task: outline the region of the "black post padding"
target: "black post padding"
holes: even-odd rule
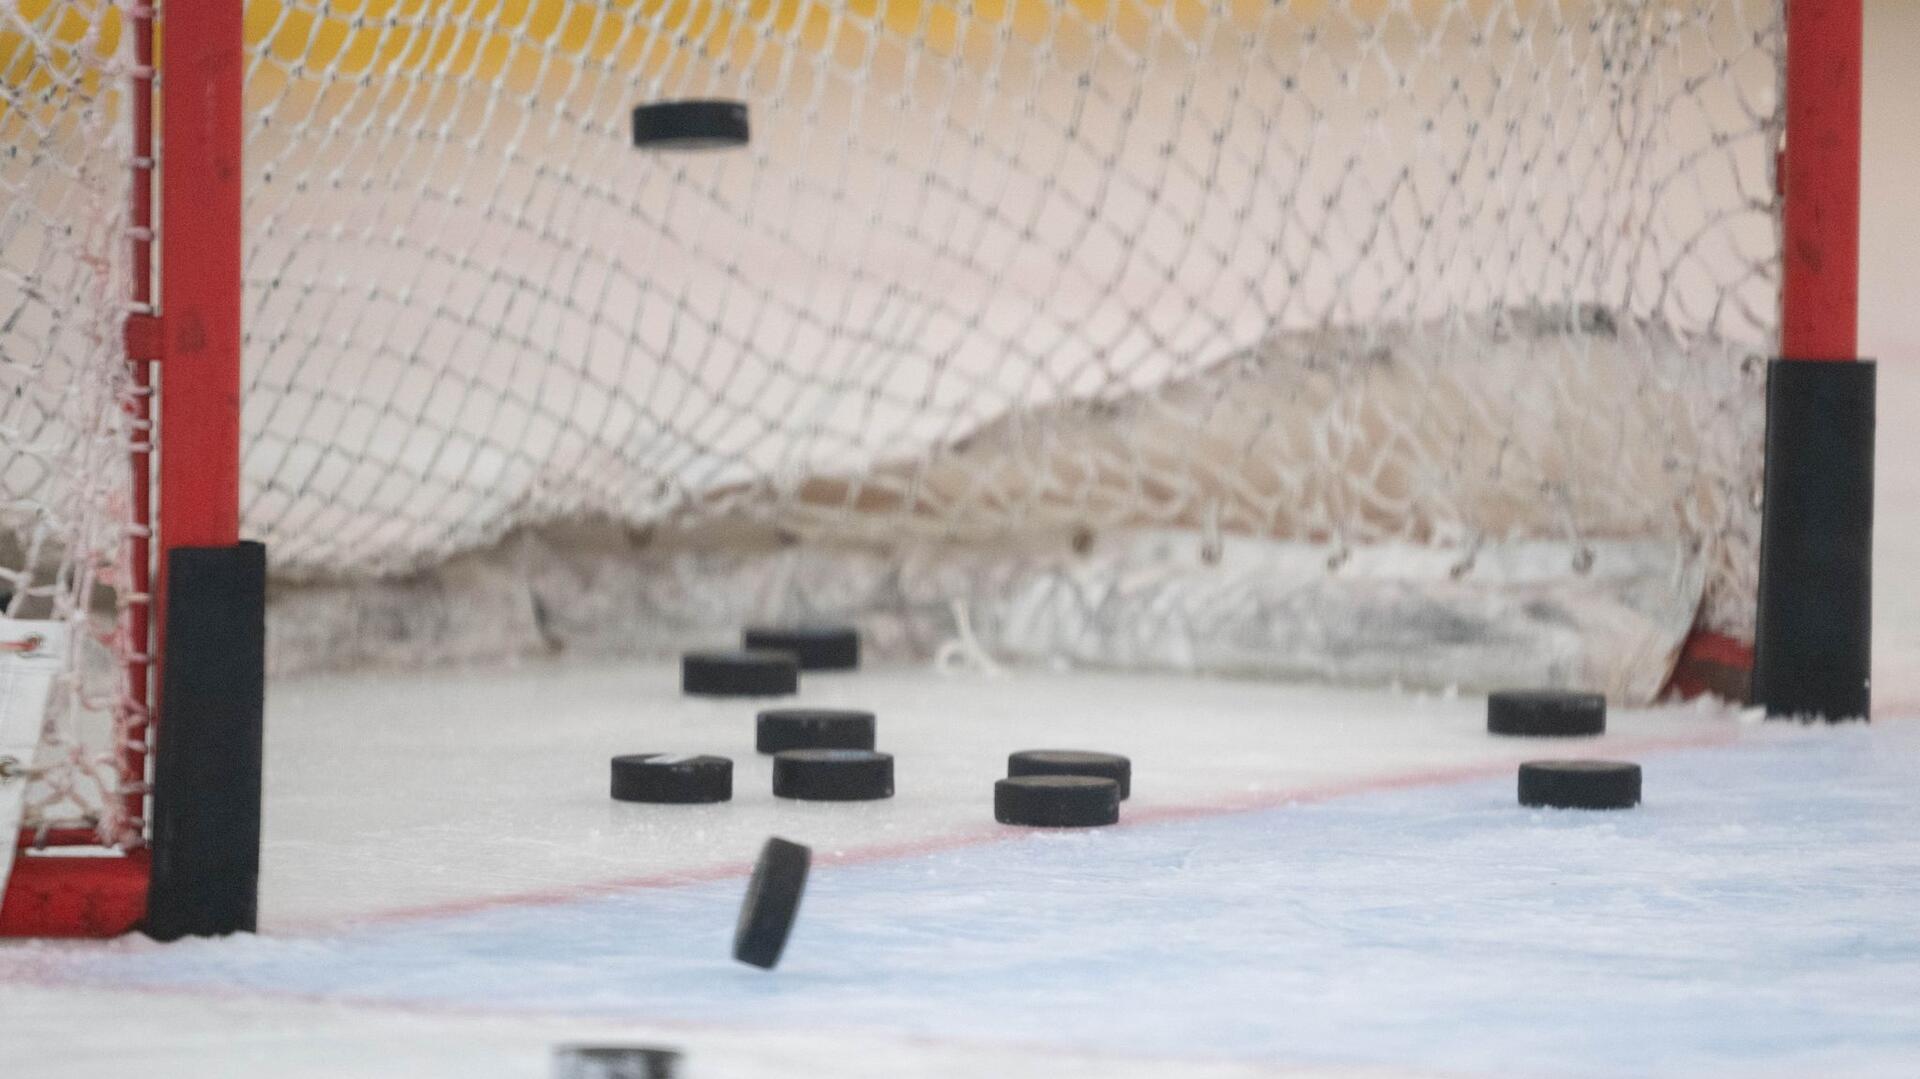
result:
[[[1753,697],[1770,718],[1865,719],[1870,714],[1871,586],[1876,370],[1874,363],[1782,360],[1770,364],[1767,400],[1766,458]]]
[[[155,742],[152,861],[145,933],[161,941],[255,930],[260,839],[265,647],[266,557],[261,543],[243,542],[231,548],[175,548],[169,557],[162,687]]]

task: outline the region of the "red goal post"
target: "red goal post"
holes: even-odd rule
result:
[[[172,722],[183,731],[162,733],[161,686],[170,685],[166,634],[169,569],[175,551],[237,549],[240,541],[241,275],[243,168],[243,3],[175,1],[157,12],[165,23],[164,74],[155,78],[156,9],[142,5],[125,9],[134,59],[126,123],[130,125],[134,172],[127,238],[130,291],[125,337],[134,386],[135,431],[153,432],[146,390],[157,385],[159,438],[133,441],[129,570],[133,593],[121,617],[128,642],[128,708],[134,712],[122,761],[131,835],[120,836],[118,849],[101,849],[102,835],[78,828],[25,836],[0,911],[0,936],[112,936],[140,928],[164,936],[179,936],[183,925],[215,931],[252,928],[253,878],[257,871],[257,847],[259,750],[218,750],[199,770],[234,769],[254,775],[188,775],[192,767],[168,769],[186,790],[148,795],[154,745],[164,756],[170,736],[184,743],[204,694],[189,689]],[[158,180],[163,227],[157,236],[160,307],[154,307],[152,186]],[[248,698],[249,666],[243,653],[230,671],[232,695]],[[252,823],[212,820],[206,804],[230,798],[239,804],[224,807]],[[153,135],[154,112],[159,114],[160,152],[157,163]],[[207,877],[239,876],[208,891]],[[242,609],[230,613],[243,622],[260,614]],[[156,471],[150,446],[164,442]],[[240,845],[209,853],[206,843]],[[155,819],[171,795],[173,812]],[[157,826],[177,834],[155,836]]]

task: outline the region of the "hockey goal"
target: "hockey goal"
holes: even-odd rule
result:
[[[1767,361],[1850,358],[1859,2],[1691,0],[278,0],[146,6],[133,0],[0,0],[0,591],[13,641],[51,624],[71,637],[25,764],[22,845],[0,926],[14,932],[122,932],[140,919],[147,871],[149,744],[160,741],[155,610],[164,551],[264,541],[275,581],[272,667],[401,665],[562,648],[669,651],[749,619],[854,618],[883,656],[929,657],[954,640],[995,658],[1467,687],[1508,676],[1652,697],[1688,638],[1754,639]],[[745,100],[754,137],[740,150],[665,157],[632,147],[629,109],[679,97]],[[1817,154],[1777,157],[1788,129],[1824,132]]]

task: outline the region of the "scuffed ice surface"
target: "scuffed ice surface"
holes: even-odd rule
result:
[[[1920,1075],[1920,724],[1830,730],[1762,729],[1737,746],[1645,757],[1647,805],[1631,813],[1589,814],[1519,810],[1506,779],[1089,833],[1042,835],[872,865],[818,865],[783,967],[769,976],[727,959],[741,881],[702,884],[388,926],[324,938],[237,940],[87,952],[30,952],[41,975],[105,985],[346,1000],[415,1009],[554,1014],[816,1033],[839,1030],[1159,1057],[1432,1068],[1450,1072],[1574,1076]]]

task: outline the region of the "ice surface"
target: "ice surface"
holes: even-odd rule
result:
[[[550,664],[393,677],[333,677],[277,683],[270,700],[262,919],[274,932],[313,931],[347,921],[428,915],[529,898],[567,900],[586,890],[742,874],[768,834],[781,834],[848,857],[887,856],[1004,836],[991,814],[991,787],[1012,751],[1053,746],[1123,752],[1136,761],[1132,817],[1267,804],[1364,786],[1407,773],[1454,775],[1507,767],[1537,747],[1486,738],[1481,701],[1167,676],[1035,671],[943,677],[922,667],[805,674],[799,696],[756,702],[685,698],[674,664]],[[757,709],[796,705],[874,710],[879,749],[895,753],[897,798],[878,803],[824,806],[773,799],[770,759],[753,752]],[[637,752],[714,753],[735,760],[734,801],[712,806],[639,806],[608,800],[609,758]],[[1612,731],[1630,741],[1729,737],[1729,713],[1709,708],[1615,713]]]
[[[699,1075],[1809,1075],[1914,1075],[1920,1059],[1920,724],[1831,729],[1744,725],[1713,708],[1620,715],[1606,743],[1491,741],[1474,728],[1479,703],[1228,684],[1193,686],[1184,736],[1154,736],[1178,700],[1162,680],[1049,677],[944,684],[899,673],[872,677],[878,699],[921,686],[939,723],[879,720],[882,747],[972,770],[1011,722],[995,713],[1027,698],[1027,728],[1112,729],[1098,744],[1134,753],[1137,791],[1118,829],[1045,835],[983,826],[986,786],[905,773],[895,802],[856,807],[792,806],[759,796],[750,753],[740,803],[699,826],[617,823],[598,805],[555,809],[551,827],[596,810],[607,821],[580,873],[603,867],[611,833],[662,868],[652,878],[486,895],[421,911],[416,852],[294,838],[297,813],[277,813],[270,867],[312,856],[311,879],[337,875],[336,903],[315,905],[283,935],[177,945],[31,946],[0,952],[0,1028],[29,1075],[100,1074],[135,1051],[204,1068],[282,1049],[267,1074],[543,1075],[545,1044],[592,1034],[666,1041],[689,1049]],[[745,866],[701,860],[750,851],[767,831],[813,842],[824,851],[781,970],[765,975],[727,958]],[[1646,767],[1647,805],[1615,815],[1523,810],[1514,804],[1511,759],[1571,749],[1635,755]],[[447,817],[420,822],[478,861],[439,872],[495,886],[520,883],[511,852],[545,844],[539,819],[509,836],[458,836]],[[659,719],[660,741],[681,741],[708,719],[745,741],[752,724],[690,714]],[[1061,707],[1072,687],[1114,708],[1089,720]],[[482,750],[545,782],[542,755]],[[1248,695],[1272,710],[1239,717],[1220,705]],[[378,876],[390,878],[394,907],[369,907]],[[836,860],[879,832],[893,848]],[[1661,731],[1706,748],[1649,749]],[[474,692],[499,696],[506,682],[476,675]],[[94,1040],[105,1006],[119,1035]],[[528,807],[495,785],[503,814]],[[821,697],[851,698],[853,679]]]

